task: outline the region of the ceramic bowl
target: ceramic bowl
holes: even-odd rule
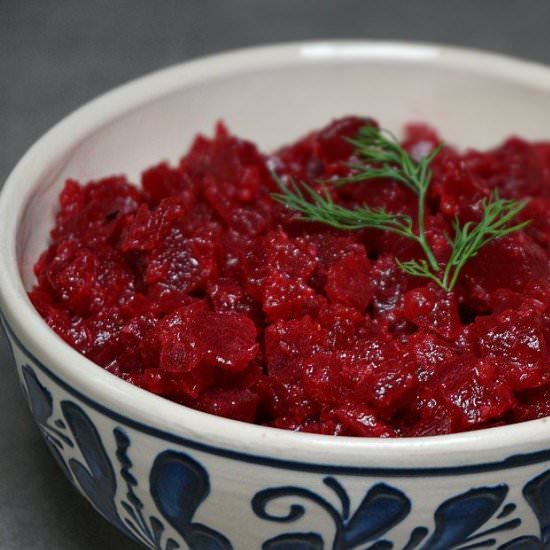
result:
[[[136,179],[141,169],[162,159],[177,160],[197,131],[209,132],[222,116],[233,131],[256,141],[267,150],[339,115],[352,113],[372,115],[397,132],[403,123],[417,119],[432,124],[453,143],[487,147],[514,132],[529,138],[550,138],[550,69],[489,54],[428,45],[366,42],[334,42],[280,45],[238,51],[175,66],[130,83],[95,100],[62,121],[32,147],[10,175],[0,197],[0,304],[21,382],[31,410],[49,448],[68,478],[103,516],[131,538],[150,548],[239,549],[437,549],[491,547],[514,549],[547,548],[550,543],[550,431],[549,419],[455,435],[397,440],[341,438],[284,431],[219,418],[178,405],[123,382],[78,354],[52,332],[32,307],[25,292],[33,283],[32,264],[46,245],[58,194],[67,176],[83,180],[124,172]]]

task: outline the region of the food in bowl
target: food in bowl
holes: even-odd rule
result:
[[[65,341],[105,369],[138,386],[192,408],[233,419],[287,429],[335,435],[394,437],[436,435],[496,426],[550,415],[550,287],[548,207],[550,203],[550,144],[511,138],[492,150],[458,152],[425,125],[410,125],[401,144],[389,136],[384,138],[402,157],[403,165],[377,142],[378,159],[362,154],[360,138],[373,131],[377,139],[384,135],[371,119],[346,116],[266,156],[252,143],[235,137],[220,123],[213,138],[199,136],[177,166],[161,163],[144,171],[139,188],[120,175],[83,184],[70,179],[63,189],[49,248],[35,264],[37,283],[29,295],[38,312]],[[425,185],[421,199],[406,177],[406,169],[414,169]]]

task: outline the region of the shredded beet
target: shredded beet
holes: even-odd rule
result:
[[[451,293],[426,280],[405,274],[394,261],[422,257],[414,241],[373,229],[345,231],[298,220],[295,214],[271,198],[277,189],[269,169],[316,186],[319,180],[349,175],[354,148],[342,138],[353,137],[366,120],[347,116],[267,156],[251,143],[231,135],[221,123],[212,139],[199,136],[177,167],[162,163],[145,170],[138,188],[121,175],[83,184],[70,179],[62,192],[50,245],[35,265],[37,283],[29,295],[38,312],[66,342],[114,375],[178,403],[221,416],[281,428],[325,434],[380,437],[420,436],[453,433],[550,416],[550,143],[530,143],[514,137],[493,150],[460,152],[447,145],[432,162],[433,178],[427,200],[426,233],[437,260],[447,261],[455,217],[463,223],[479,220],[482,201],[496,188],[503,198],[530,200],[519,218],[532,220],[525,229],[489,243],[467,264]],[[350,208],[367,205],[414,216],[416,201],[411,191],[397,182],[383,179],[342,186],[334,190],[335,199]],[[427,153],[441,140],[432,129],[419,125],[408,127],[403,144],[413,157]]]

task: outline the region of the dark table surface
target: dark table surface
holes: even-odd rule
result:
[[[550,3],[545,0],[448,0],[328,0],[0,0],[0,182],[4,181],[9,171],[30,144],[55,122],[84,102],[120,83],[161,67],[217,51],[256,44],[294,40],[332,38],[357,38],[415,40],[455,44],[497,51],[550,64]],[[67,550],[111,549],[124,550],[136,547],[98,516],[67,482],[42,443],[21,396],[5,338],[0,335],[0,364],[3,376],[0,388],[0,549]]]

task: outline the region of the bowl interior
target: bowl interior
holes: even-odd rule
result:
[[[197,132],[211,133],[216,120],[223,119],[232,131],[256,142],[267,151],[287,142],[337,116],[355,114],[374,116],[386,128],[399,132],[405,122],[422,121],[434,125],[448,141],[457,145],[482,147],[495,144],[512,133],[532,138],[550,137],[550,83],[534,78],[537,68],[503,60],[497,57],[426,46],[344,43],[339,45],[308,44],[263,51],[256,56],[245,53],[224,55],[207,63],[176,67],[149,77],[145,87],[131,84],[119,92],[117,107],[108,95],[93,113],[88,113],[86,124],[68,126],[56,155],[39,166],[30,185],[27,206],[19,225],[17,240],[17,253],[22,276],[27,290],[33,283],[32,265],[46,245],[58,194],[66,178],[75,178],[83,182],[111,174],[127,173],[133,181],[138,181],[141,170],[163,159],[174,161],[184,152]]]

